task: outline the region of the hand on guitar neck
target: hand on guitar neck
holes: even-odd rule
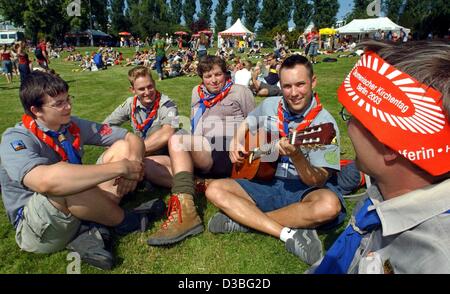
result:
[[[299,147],[297,147],[293,145],[289,142],[287,137],[283,137],[278,141],[277,148],[278,152],[280,156],[287,156],[291,157],[299,153]]]

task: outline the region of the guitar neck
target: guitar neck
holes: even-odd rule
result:
[[[318,146],[332,143],[336,135],[333,124],[331,123],[326,123],[316,126],[307,128],[299,132],[295,131],[287,136],[290,143],[295,146],[303,146],[309,148],[314,148]],[[268,155],[275,151],[275,146],[281,139],[276,139],[268,143],[264,144],[258,147],[251,150],[253,160],[257,159],[264,155]]]

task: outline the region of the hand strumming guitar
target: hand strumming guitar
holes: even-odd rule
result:
[[[245,158],[245,154],[246,156],[248,153],[248,151],[246,151],[244,145],[243,145],[234,138],[231,140],[230,147],[229,156],[232,163],[242,163]]]

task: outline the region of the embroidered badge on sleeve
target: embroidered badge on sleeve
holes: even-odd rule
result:
[[[112,128],[107,124],[103,124],[99,130],[100,131],[98,131],[101,136],[103,136],[110,135],[112,132]]]
[[[22,140],[15,140],[10,143],[10,144],[15,151],[19,151],[24,149],[28,149],[27,148]]]

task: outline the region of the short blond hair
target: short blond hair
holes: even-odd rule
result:
[[[141,77],[147,77],[148,75],[154,84],[154,80],[148,68],[144,66],[137,66],[128,71],[128,79],[132,87],[134,84],[135,80]]]

